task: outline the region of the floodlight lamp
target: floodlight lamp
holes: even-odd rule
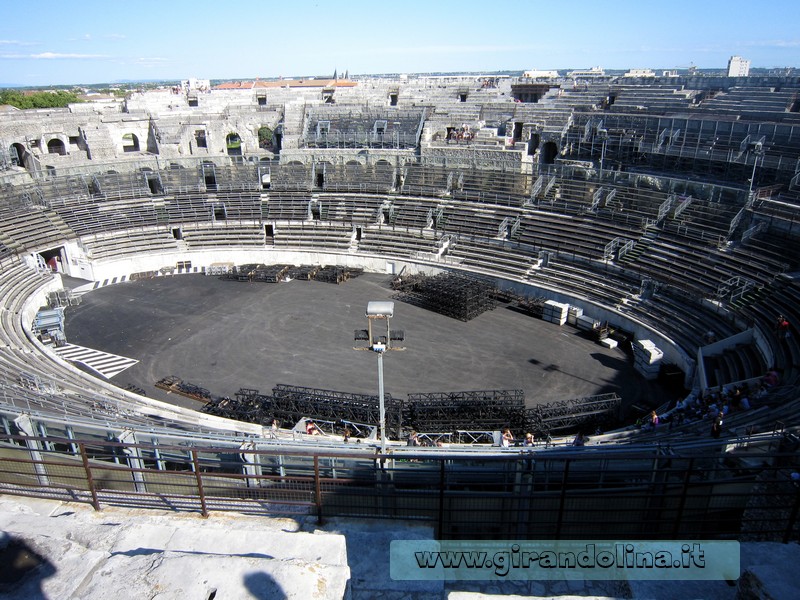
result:
[[[367,304],[366,315],[368,317],[375,317],[390,318],[393,316],[394,302],[390,301],[372,301]]]

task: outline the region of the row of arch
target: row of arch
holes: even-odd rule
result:
[[[279,150],[282,136],[279,132],[267,126],[262,126],[257,130],[258,144],[261,149]],[[16,142],[9,146],[8,153],[11,164],[29,169],[31,152],[24,143]],[[54,136],[46,142],[46,154],[65,156],[68,155],[68,144],[59,136]],[[228,156],[242,156],[242,140],[238,132],[231,132],[226,137],[226,148]],[[128,132],[122,135],[122,149],[123,153],[138,152],[142,149],[139,138],[135,133]],[[206,147],[205,136],[205,130],[199,130],[195,134],[195,141],[199,147]]]

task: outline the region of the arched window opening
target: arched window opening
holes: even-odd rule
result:
[[[226,138],[227,155],[232,156],[242,156],[242,144],[240,136],[236,133],[230,133]]]
[[[47,142],[48,154],[66,155],[66,149],[64,143],[60,138],[54,138]]]
[[[13,143],[9,148],[9,157],[12,165],[23,167],[26,167],[25,160],[27,151],[23,145],[19,143]]]

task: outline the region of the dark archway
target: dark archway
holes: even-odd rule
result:
[[[132,152],[138,152],[140,148],[138,137],[132,133],[128,133],[123,135],[123,152],[127,153]]]
[[[234,132],[227,135],[226,140],[227,155],[231,156],[242,156],[242,143],[239,134]]]
[[[325,177],[328,167],[330,163],[323,161],[316,164],[314,170],[314,184],[316,188],[320,189],[324,189],[325,185]]]
[[[66,257],[64,246],[55,248],[39,252],[39,254],[48,267],[54,272],[62,272],[64,269],[64,261]]]
[[[541,155],[543,164],[554,164],[555,160],[558,155],[558,147],[556,143],[552,141],[548,141],[543,145]]]
[[[47,142],[48,154],[66,155],[66,150],[64,142],[58,138],[54,138]]]
[[[26,168],[28,167],[29,154],[28,151],[22,143],[13,143],[9,148],[9,152],[11,163],[14,165]]]

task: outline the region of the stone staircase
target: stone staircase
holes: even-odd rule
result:
[[[654,227],[647,227],[642,235],[635,243],[632,249],[625,254],[620,260],[620,263],[624,265],[629,265],[637,261],[640,256],[645,253],[658,237],[661,230]]]
[[[304,100],[297,100],[299,101],[290,102],[285,105],[284,112],[283,129],[284,133],[282,143],[282,148],[287,149],[295,149],[299,147],[299,142],[301,138],[305,133],[304,129],[305,121],[305,113],[306,105]]]

